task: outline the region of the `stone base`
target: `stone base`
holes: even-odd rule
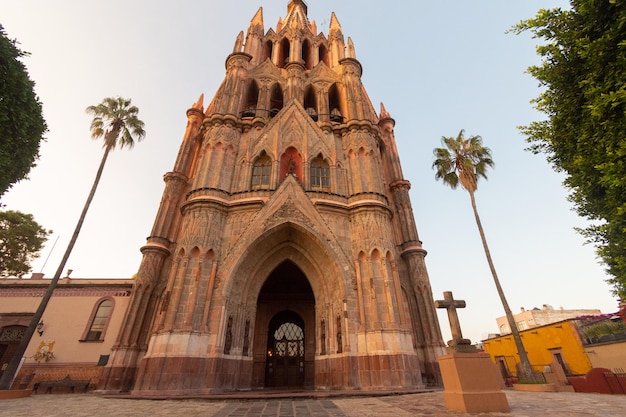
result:
[[[541,384],[513,384],[513,388],[517,391],[538,392],[557,392],[558,390],[556,384],[552,383],[543,383]],[[572,387],[571,392],[574,392]]]
[[[32,391],[32,390],[28,389],[22,390],[24,389],[14,389],[10,390],[0,390],[0,400],[9,399],[14,399],[27,397],[31,395]]]
[[[510,410],[506,396],[502,389],[502,381],[496,366],[492,363],[488,354],[480,353],[452,353],[438,357],[444,386],[444,398],[447,409],[468,413],[493,412],[509,412]]]

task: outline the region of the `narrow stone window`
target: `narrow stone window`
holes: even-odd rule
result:
[[[318,58],[319,62],[324,62],[328,67],[329,65],[328,50],[323,44],[319,46],[318,51]]]
[[[270,99],[270,106],[269,117],[271,118],[275,117],[278,113],[283,107],[283,93],[279,83],[277,83],[272,87]]]
[[[273,42],[269,39],[264,45],[262,58],[262,62],[268,59],[272,59],[273,46]]]
[[[317,103],[315,92],[314,88],[312,86],[308,86],[305,93],[304,100],[304,107],[307,113],[311,118],[312,120],[316,121],[318,120]]]
[[[306,38],[302,44],[301,53],[302,51],[302,60],[304,63],[306,71],[307,70],[311,70],[312,68],[311,50],[309,42]]]
[[[328,96],[330,113],[330,121],[334,123],[343,123],[344,119],[341,112],[341,105],[340,107],[341,100],[340,93],[337,84],[333,84],[330,88],[328,92]]]
[[[289,39],[285,38],[281,41],[280,46],[279,55],[278,60],[279,58],[277,65],[279,68],[284,68],[287,63],[290,62],[290,44]]]
[[[255,117],[259,92],[258,86],[255,80],[252,80],[247,87],[247,91],[244,102],[242,107],[243,109],[240,114],[241,118],[246,118]]]

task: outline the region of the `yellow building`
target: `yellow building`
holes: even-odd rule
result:
[[[60,280],[24,355],[24,360],[13,384],[13,388],[29,388],[40,381],[59,380],[68,375],[75,380],[89,380],[92,388],[96,386],[118,334],[122,319],[129,303],[133,279],[100,279],[94,280],[65,278]],[[34,274],[34,279],[0,279],[0,377],[4,371],[42,298],[50,280]]]
[[[559,363],[567,376],[584,375],[593,368],[604,368],[615,371],[626,368],[626,357],[623,353],[626,342],[626,323],[617,316],[596,316],[564,320],[520,331],[520,335],[531,364],[536,372],[545,372],[553,362]],[[482,341],[485,350],[499,367],[505,378],[517,376],[516,364],[520,361],[512,334],[507,334]]]

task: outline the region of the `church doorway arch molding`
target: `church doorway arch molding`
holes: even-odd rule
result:
[[[341,306],[347,290],[346,285],[351,281],[339,254],[334,254],[331,247],[326,241],[319,238],[316,232],[302,225],[290,222],[286,222],[262,232],[246,249],[239,248],[238,262],[227,269],[223,290],[223,294],[228,300],[230,306],[237,306],[238,311],[245,311],[250,322],[251,352],[253,358],[251,384],[252,388],[262,388],[270,385],[286,387],[293,383],[292,379],[266,381],[267,354],[268,340],[270,334],[269,322],[278,312],[288,309],[299,315],[305,324],[304,379],[295,381],[301,386],[313,387],[315,383],[315,359],[317,335],[316,328],[325,317],[329,305]],[[291,276],[298,283],[295,293],[275,291],[277,286],[264,287],[266,283],[281,282],[276,276]],[[295,368],[290,368],[283,371],[293,373]],[[297,298],[304,295],[304,299]]]
[[[333,252],[329,245],[310,229],[301,225],[289,222],[285,222],[260,234],[249,246],[236,255],[237,264],[226,268],[226,277],[224,291],[230,300],[240,302],[247,305],[255,305],[263,283],[274,269],[285,260],[289,260],[299,267],[306,277],[311,287],[317,303],[327,303],[347,293],[347,283],[351,282],[351,278],[346,270],[339,267],[346,264],[342,254]]]

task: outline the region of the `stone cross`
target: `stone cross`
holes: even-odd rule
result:
[[[448,341],[448,345],[451,347],[462,345],[471,345],[471,340],[463,338],[460,324],[457,312],[457,308],[465,308],[467,303],[463,300],[454,300],[453,296],[451,291],[444,291],[444,300],[435,300],[435,308],[443,308],[447,309],[448,317],[451,330],[452,340]]]

